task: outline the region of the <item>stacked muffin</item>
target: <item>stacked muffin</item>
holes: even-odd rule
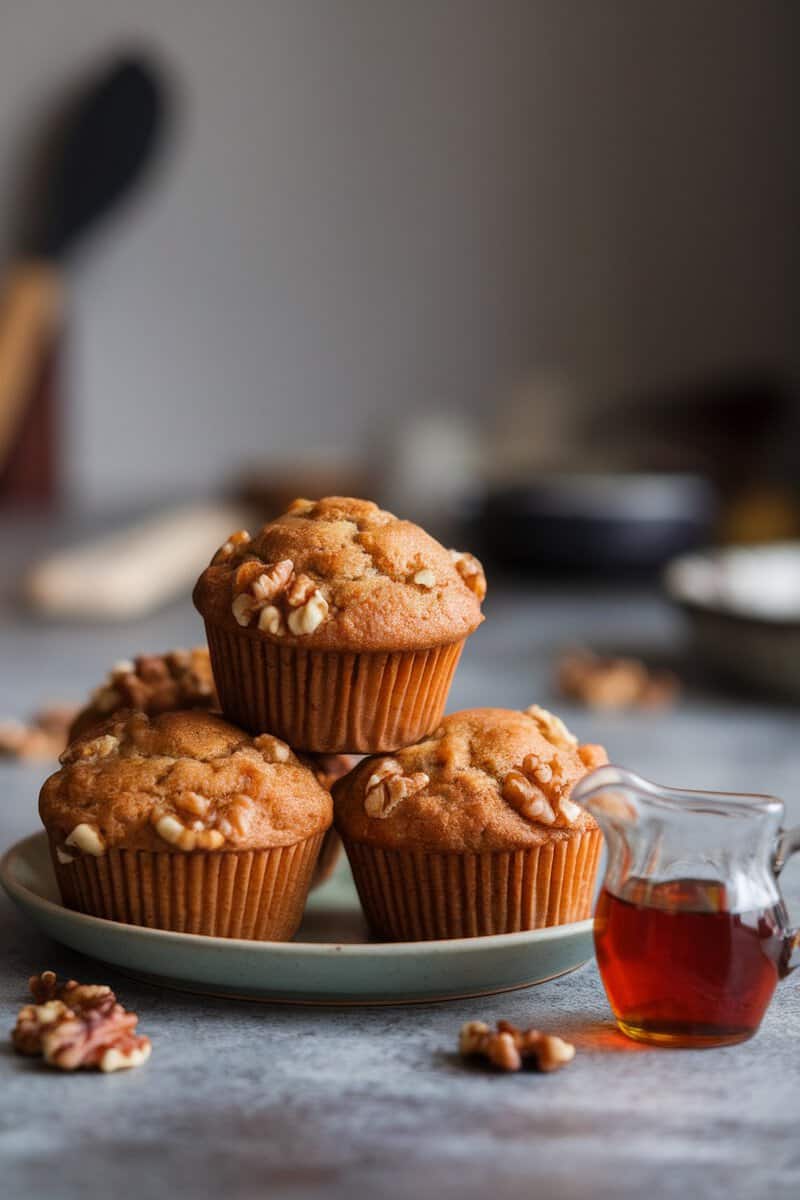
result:
[[[464,642],[483,620],[484,573],[474,556],[446,550],[416,525],[400,520],[367,501],[333,497],[315,502],[301,499],[252,538],[244,530],[232,535],[199,578],[193,597],[206,625],[214,681],[204,677],[198,660],[163,679],[158,703],[135,689],[122,670],[79,721],[61,769],[43,787],[40,805],[65,903],[90,913],[152,926],[216,935],[282,939],[294,934],[326,832],[326,869],[330,867],[333,809],[367,918],[376,937],[405,940],[501,933],[588,917],[601,840],[593,820],[568,800],[574,781],[605,757],[601,748],[580,746],[558,719],[542,710],[477,709],[441,718]],[[225,720],[207,711],[218,700]]]

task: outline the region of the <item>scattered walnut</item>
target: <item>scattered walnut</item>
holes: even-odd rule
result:
[[[43,1055],[45,1062],[60,1069],[97,1068],[105,1072],[136,1066],[146,1061],[150,1054],[150,1039],[134,1033],[138,1020],[137,1014],[124,1010],[109,987],[99,985],[81,985],[71,980],[60,986],[53,971],[41,975],[32,977],[29,984],[35,1003],[26,1005],[20,1010],[12,1037],[13,1046],[21,1055]]]
[[[0,722],[0,758],[28,759],[33,760],[58,758],[66,746],[68,730],[77,710],[76,706],[54,705],[43,709],[34,715],[29,722],[10,720]]]
[[[562,656],[557,666],[557,686],[562,695],[593,708],[603,709],[640,708],[659,708],[674,702],[679,689],[678,678],[670,670],[650,670],[640,659],[621,657],[600,657],[587,650],[572,650]]]
[[[368,817],[382,819],[388,817],[401,801],[419,792],[429,784],[429,776],[423,772],[417,772],[409,776],[403,774],[401,765],[394,759],[385,759],[367,781],[365,790],[364,809]]]
[[[542,1033],[536,1029],[521,1030],[506,1021],[499,1021],[495,1030],[485,1023],[473,1021],[462,1026],[459,1038],[459,1052],[466,1057],[481,1057],[502,1071],[518,1071],[525,1062],[531,1062],[541,1072],[549,1073],[566,1065],[575,1057],[575,1047],[559,1037]]]
[[[456,569],[464,582],[481,603],[485,597],[487,589],[487,584],[485,574],[482,565],[478,559],[470,553],[450,550],[450,556]]]

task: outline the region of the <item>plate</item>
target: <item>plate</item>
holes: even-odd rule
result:
[[[756,546],[740,547],[683,556],[669,565],[664,578],[667,594],[684,612],[695,649],[720,677],[783,699],[800,701],[800,542],[785,542]]]
[[[312,895],[296,940],[286,943],[227,939],[149,929],[84,915],[62,907],[44,833],[37,833],[12,846],[0,862],[0,881],[12,900],[44,933],[73,949],[159,984],[202,993],[284,1003],[352,1005],[419,1003],[492,994],[537,984],[576,969],[593,955],[592,920],[538,930],[491,936],[423,942],[369,943],[352,878],[344,861],[332,879]]]

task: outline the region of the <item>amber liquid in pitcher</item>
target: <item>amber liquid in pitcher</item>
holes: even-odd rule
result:
[[[622,899],[604,889],[599,898],[595,920],[595,943],[598,965],[611,1006],[623,1032],[637,1040],[676,1046],[708,1046],[743,1041],[756,1032],[778,981],[787,969],[788,955],[775,908],[737,912],[727,910],[724,885],[703,880],[681,880],[655,884],[647,880],[629,879]]]

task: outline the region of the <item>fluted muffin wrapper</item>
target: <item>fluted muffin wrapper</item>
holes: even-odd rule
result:
[[[314,889],[320,886],[330,878],[337,864],[341,851],[341,841],[336,831],[331,827],[325,834],[313,872],[311,882],[311,888]]]
[[[89,915],[151,928],[220,937],[278,941],[290,940],[300,923],[313,871],[324,835],[320,833],[288,846],[254,851],[189,852],[156,852],[114,849],[99,857],[80,855],[67,865],[57,861],[55,841],[51,838],[51,852],[57,880],[65,906]]]
[[[343,839],[365,916],[375,937],[385,941],[411,941],[469,937],[537,929],[586,919],[590,916],[602,842],[600,829],[570,831],[567,837],[554,838],[527,849],[505,852],[465,853],[440,853],[423,850],[389,849]]]
[[[452,679],[466,639],[425,650],[362,653],[305,649],[231,631],[205,623],[214,676],[224,716],[253,733],[268,731],[288,742],[294,749],[318,753],[378,753],[409,745],[433,730],[442,717]]]

